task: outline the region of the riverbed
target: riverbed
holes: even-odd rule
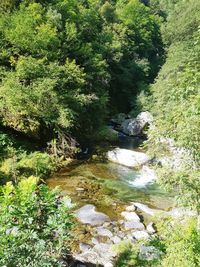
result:
[[[54,188],[58,185],[64,195],[69,195],[78,208],[86,204],[92,204],[96,206],[98,210],[107,214],[113,219],[115,219],[123,206],[131,202],[139,202],[147,205],[155,209],[168,210],[173,206],[173,196],[170,195],[155,182],[145,184],[140,176],[142,170],[130,168],[106,161],[105,162],[101,162],[90,160],[85,161],[77,161],[71,166],[64,169],[52,176],[47,182],[50,188]]]

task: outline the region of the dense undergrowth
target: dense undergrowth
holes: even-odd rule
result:
[[[48,187],[39,183],[39,179],[33,176],[29,177],[29,178],[21,180],[15,188],[12,182],[8,182],[1,190],[0,201],[0,235],[1,239],[0,246],[0,266],[11,266],[9,267],[24,266],[44,267],[51,266],[66,266],[66,260],[68,260],[69,253],[68,250],[69,246],[70,230],[72,226],[72,216],[70,211],[71,205],[69,199],[59,197],[58,191],[49,191]]]

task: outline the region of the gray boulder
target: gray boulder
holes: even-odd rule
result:
[[[117,236],[113,236],[112,238],[111,236],[111,241],[115,244],[117,244],[121,242],[121,238]]]
[[[135,221],[126,221],[125,223],[124,221],[124,226],[125,230],[131,230],[133,229],[144,230],[145,228],[143,223]]]
[[[164,211],[150,208],[146,205],[141,203],[138,203],[134,202],[134,204],[137,208],[138,209],[143,212],[149,215],[153,216],[158,215],[162,213],[164,213]]]
[[[103,236],[111,238],[113,235],[111,231],[105,228],[101,227],[97,227],[96,230],[98,236]]]
[[[142,112],[134,119],[127,119],[122,122],[121,126],[121,130],[126,134],[130,136],[140,136],[144,134],[144,132],[145,128],[152,124],[153,120],[153,119],[152,115],[148,112]]]
[[[109,150],[107,154],[108,160],[128,167],[138,167],[150,161],[150,157],[146,154],[141,152],[128,150],[129,149],[123,149],[117,148],[115,149],[110,151]]]
[[[124,220],[131,221],[140,222],[140,217],[134,212],[130,212],[124,211],[120,214],[126,219]]]
[[[76,211],[76,216],[79,221],[84,224],[89,224],[94,226],[97,225],[101,225],[106,222],[111,220],[109,218],[106,214],[99,212],[95,211],[96,207],[93,205],[88,204],[88,205],[83,206],[83,207]]]

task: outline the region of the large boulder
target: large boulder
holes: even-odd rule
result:
[[[99,212],[98,213],[95,209],[97,208],[93,205],[87,204],[89,205],[86,205],[81,208],[76,212],[76,216],[79,221],[84,224],[88,224],[93,226],[97,225],[101,225],[106,222],[111,220],[109,218],[106,214]]]
[[[113,150],[108,152],[107,154],[108,160],[128,167],[138,167],[146,163],[151,160],[150,159],[149,156],[144,153],[125,149],[123,149],[117,148]]]
[[[127,119],[122,122],[121,126],[121,130],[126,134],[130,136],[140,136],[144,134],[144,130],[150,125],[152,124],[153,120],[153,119],[152,115],[148,112],[142,112],[134,119]]]

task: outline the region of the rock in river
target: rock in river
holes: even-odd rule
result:
[[[99,212],[95,211],[96,207],[93,205],[91,205],[89,204],[84,206],[78,210],[77,209],[76,215],[79,221],[84,224],[89,224],[94,226],[97,225],[101,225],[106,222],[111,220],[109,218],[106,214]]]
[[[158,214],[162,213],[165,211],[153,209],[148,207],[147,205],[140,203],[134,203],[135,206],[140,210],[145,213],[149,215],[154,216]]]
[[[153,120],[153,119],[152,115],[148,112],[142,112],[134,119],[130,119],[124,120],[121,126],[122,131],[126,134],[130,136],[139,136],[143,134],[145,128],[151,124],[152,124]]]
[[[96,229],[98,237],[99,236],[103,236],[111,238],[113,235],[111,231],[105,228],[101,227],[97,227]]]
[[[151,160],[150,159],[149,156],[144,153],[125,149],[115,148],[117,149],[112,150],[107,153],[108,159],[109,160],[116,163],[129,167],[138,167],[146,163]]]
[[[145,228],[143,224],[143,223],[135,221],[128,221],[124,223],[124,226],[125,230],[129,230],[133,229],[144,230]]]
[[[124,220],[131,221],[140,222],[140,218],[139,217],[135,212],[129,212],[125,211],[120,214],[126,219]]]

